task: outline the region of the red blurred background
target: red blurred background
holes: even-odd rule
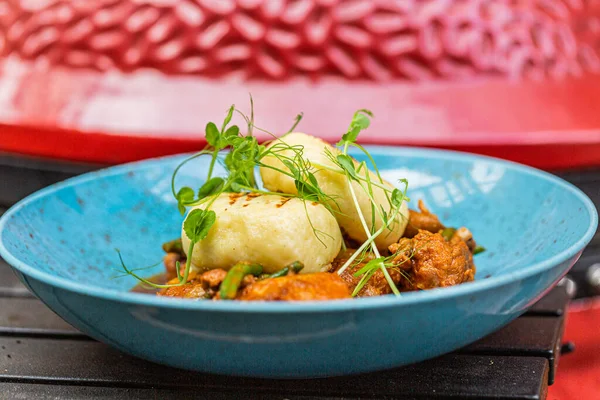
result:
[[[595,96],[600,89],[600,2],[593,0],[346,0],[71,0],[0,0],[0,51],[2,55],[0,89],[0,149],[73,160],[113,163],[196,149],[202,145],[202,126],[232,103],[247,105],[249,91],[256,99],[257,122],[276,133],[288,128],[296,113],[304,112],[303,130],[327,138],[335,138],[356,107],[369,107],[376,113],[375,123],[362,140],[366,142],[431,146],[472,151],[507,158],[545,168],[567,168],[600,164],[600,115],[595,108]]]

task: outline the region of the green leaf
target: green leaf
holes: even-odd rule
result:
[[[354,277],[358,277],[374,269],[380,268],[381,264],[381,263],[385,261],[385,257],[381,257],[370,260],[361,269],[354,273]]]
[[[296,177],[297,178],[299,178],[299,172],[294,163],[289,160],[285,159],[281,159],[282,163],[289,169],[290,173]]]
[[[401,205],[405,197],[403,192],[396,188],[392,191],[391,200],[392,204],[398,209]]]
[[[371,269],[366,273],[364,274],[355,288],[351,295],[353,297],[355,297],[363,288],[366,284],[372,277],[375,273],[377,269]]]
[[[239,134],[239,128],[237,125],[233,125],[226,130],[224,134],[225,138],[229,139],[229,138],[238,136]]]
[[[350,156],[343,154],[341,154],[336,157],[336,159],[341,168],[349,174],[351,178],[355,179],[353,180],[358,180],[358,175],[357,175],[353,161]]]
[[[351,129],[353,130],[349,130],[346,134],[342,135],[342,139],[335,145],[339,146],[343,146],[346,142],[355,142],[357,138],[360,131],[355,129]]]
[[[236,182],[245,186],[256,188],[256,180],[254,176],[254,171],[257,164],[256,160],[260,147],[256,139],[257,138],[245,136],[246,137],[235,137],[235,144],[230,152],[225,156],[225,166],[229,174],[229,182]]]
[[[206,139],[210,146],[217,147],[220,136],[220,134],[217,127],[216,126],[213,122],[209,122],[206,126],[205,131],[205,135]]]
[[[266,146],[262,145],[257,145],[256,148],[256,155],[255,162],[259,162],[262,158],[263,157],[266,150]]]
[[[307,177],[311,185],[315,187],[315,188],[319,188],[319,184],[316,178],[313,173],[309,172],[306,173]]]
[[[408,184],[409,184],[407,179],[403,178],[402,179],[398,179],[398,182],[403,184],[404,186],[404,191],[405,193],[408,189]]]
[[[372,118],[374,114],[370,111],[365,109],[361,109],[356,112],[353,117],[352,124],[356,126],[360,127],[360,129],[367,129],[370,125],[370,118]]]
[[[239,136],[226,136],[225,139],[227,143],[235,149],[240,143],[244,141],[244,138]]]
[[[354,273],[354,277],[362,277],[352,293],[352,297],[356,296],[373,276],[382,266],[385,268],[385,257],[378,257],[367,262],[361,269]]]
[[[178,200],[186,202],[193,201],[194,197],[194,190],[191,188],[187,186],[183,187],[178,191],[177,196]]]
[[[229,109],[223,124],[222,127],[221,131],[223,131],[227,125],[228,125],[232,118],[234,110],[235,110],[235,105],[232,105]]]
[[[300,197],[305,200],[312,201],[318,201],[318,194],[311,186],[306,184],[306,182],[295,179],[295,186],[298,192],[299,197]]]
[[[183,215],[186,211],[185,204],[193,201],[194,199],[194,191],[192,188],[185,186],[187,187],[182,187],[178,192],[176,196],[178,204],[178,208],[181,214]]]
[[[206,238],[210,229],[216,220],[216,215],[213,210],[193,209],[188,215],[184,222],[184,232],[192,242],[196,243]]]
[[[403,201],[406,202],[410,201],[410,200],[406,195],[408,188],[408,181],[405,179],[399,179],[398,182],[404,184],[404,189],[402,192],[401,190],[396,188],[392,192],[391,198],[391,202],[396,208],[400,208],[401,205]]]
[[[360,131],[368,128],[370,124],[370,118],[373,117],[373,113],[370,111],[365,109],[361,109],[356,111],[354,115],[347,133],[342,136],[342,140],[337,144],[342,146],[345,142],[354,143],[357,139]]]
[[[202,199],[209,196],[216,194],[221,191],[224,185],[224,180],[219,177],[214,177],[209,180],[203,184],[203,186],[199,189],[198,194],[198,199]]]
[[[237,143],[234,152],[239,155],[243,155],[244,153],[251,144],[247,139],[250,139],[247,137],[243,138],[241,138],[242,140]]]
[[[384,225],[387,225],[388,223],[389,216],[387,212],[383,207],[384,206],[380,204],[380,209],[382,216],[382,221]]]
[[[234,192],[238,192],[238,193],[242,191],[243,189],[239,183],[237,182],[232,182],[230,186],[231,191]]]

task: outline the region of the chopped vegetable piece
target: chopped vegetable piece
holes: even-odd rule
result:
[[[486,249],[482,246],[477,246],[473,251],[473,255],[477,255],[478,254],[486,251]]]
[[[287,276],[290,271],[292,271],[295,273],[299,273],[304,267],[304,266],[301,262],[297,261],[295,262],[290,264],[279,271],[276,272],[266,277],[269,278],[275,278],[285,276]]]
[[[443,230],[441,234],[447,241],[450,241],[456,230],[455,228],[447,228]]]
[[[230,300],[235,299],[239,287],[243,279],[247,275],[253,275],[257,276],[261,274],[263,269],[262,265],[245,263],[238,263],[230,269],[222,283],[220,289],[220,298],[226,300]]]
[[[288,266],[294,273],[299,273],[304,267],[304,266],[301,262],[297,261],[295,262],[294,262]]]
[[[176,253],[182,255],[184,254],[182,244],[181,238],[177,238],[177,239],[167,242],[166,242],[162,245],[162,249],[167,253]]]
[[[270,275],[266,275],[265,279],[276,278],[280,277],[287,276],[289,272],[289,266],[288,268],[287,266],[282,269]]]

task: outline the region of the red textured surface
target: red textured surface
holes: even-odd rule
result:
[[[600,334],[600,299],[583,301],[569,310],[564,338],[565,341],[573,341],[577,347],[574,353],[564,356],[560,360],[555,384],[549,388],[548,400],[571,400],[596,399],[600,398]]]
[[[547,168],[600,165],[600,113],[595,109],[600,88],[600,0],[121,0],[0,0],[0,150],[75,160],[114,163],[197,149],[202,145],[202,130],[208,120],[218,118],[229,104],[246,105],[248,91],[256,98],[258,123],[276,133],[286,131],[295,113],[305,112],[301,130],[336,141],[355,108],[370,107],[376,114],[376,122],[362,139],[366,143],[420,145],[479,152]]]
[[[435,78],[462,79],[478,75],[524,76],[528,78],[578,76],[586,71],[599,72],[598,49],[600,5],[597,0],[239,0],[50,0],[0,0],[1,48],[3,55],[13,55],[45,64],[54,64],[105,71],[116,68],[129,72],[141,68],[153,68],[169,74],[191,74],[216,77],[238,71],[246,78],[282,79],[290,76],[305,75],[315,78],[334,75],[352,79],[368,79],[380,81],[395,79],[418,80]]]

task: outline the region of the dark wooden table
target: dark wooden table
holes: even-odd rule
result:
[[[0,258],[0,399],[73,399],[93,397],[98,399],[195,398],[218,399],[232,398],[257,399],[344,399],[369,398],[404,399],[546,399],[548,385],[553,384],[561,350],[561,341],[569,296],[565,285],[555,288],[522,317],[493,334],[454,353],[411,366],[365,375],[328,379],[284,381],[236,378],[195,373],[161,366],[128,356],[88,337],[61,320],[23,287],[7,265]],[[96,167],[79,165],[69,165],[0,155],[0,212],[25,195],[43,186]],[[577,283],[577,297],[596,293],[597,288],[586,280],[586,272],[592,264],[600,264],[600,238],[598,233],[571,275]],[[600,170],[562,173],[563,177],[577,184],[598,204],[600,200]]]

